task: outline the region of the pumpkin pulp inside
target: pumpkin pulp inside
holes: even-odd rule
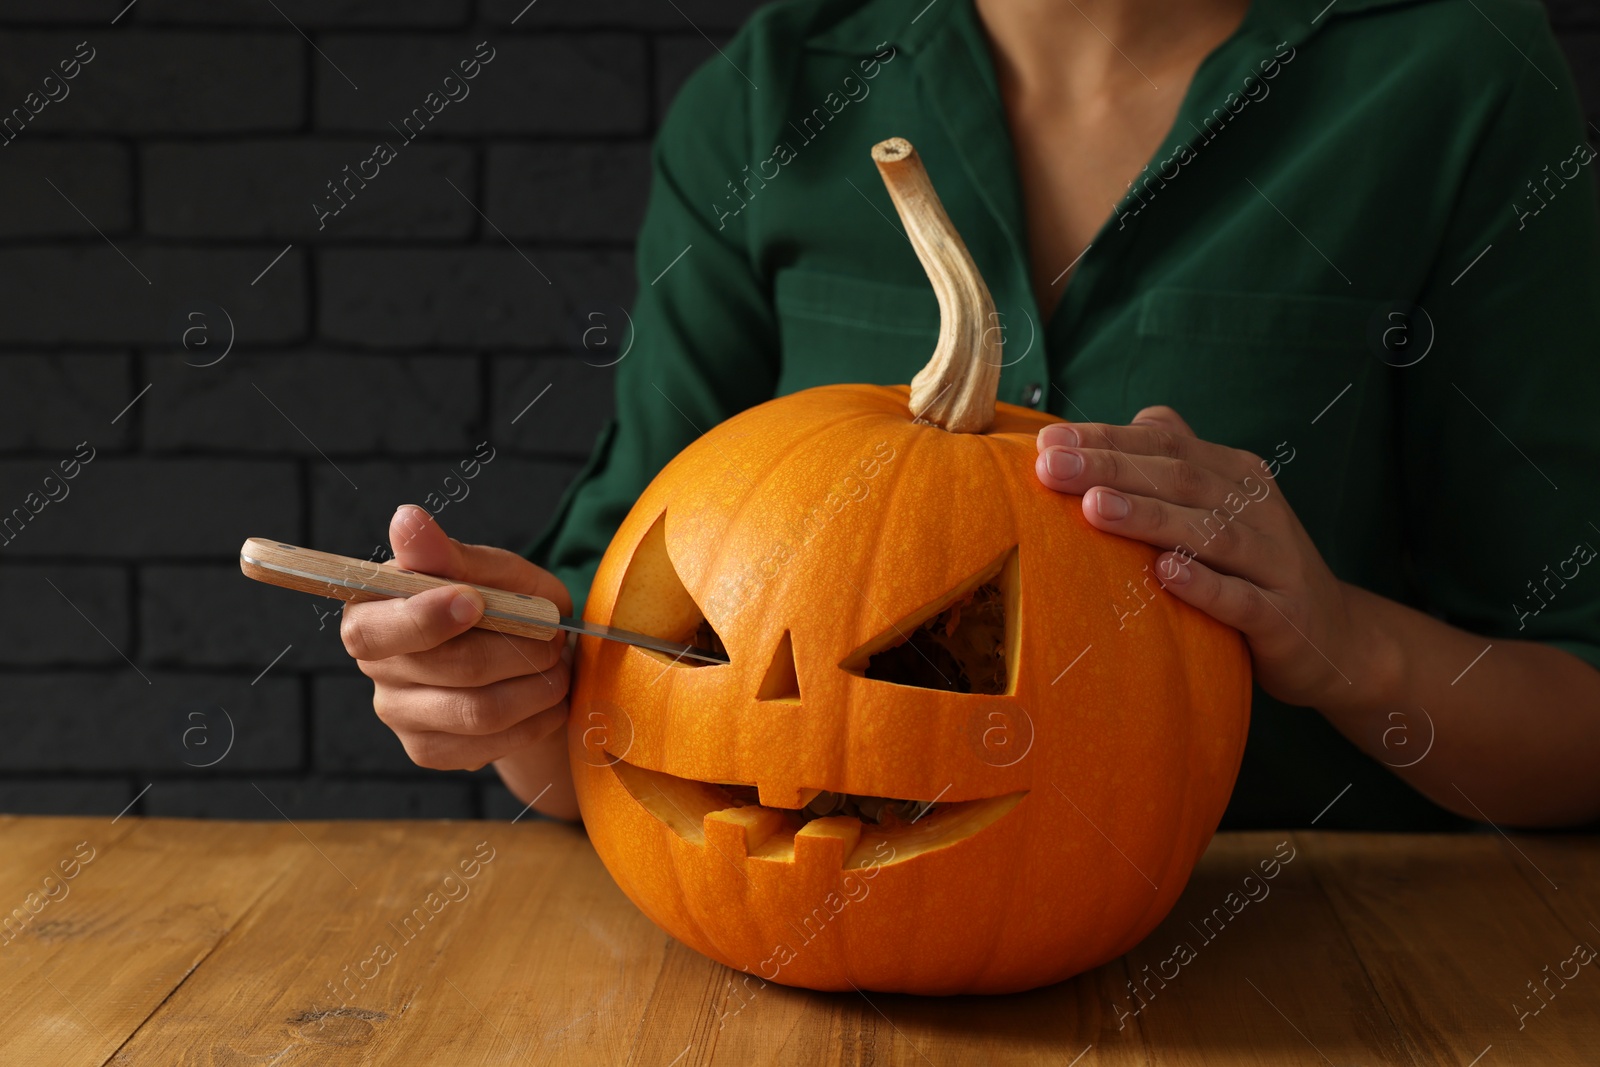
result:
[[[1003,694],[1007,687],[1005,594],[996,581],[984,583],[911,632],[905,641],[870,656],[864,672],[868,678],[921,688],[966,693]]]

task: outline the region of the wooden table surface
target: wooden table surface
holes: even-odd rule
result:
[[[657,930],[616,889],[578,829],[548,823],[358,822],[275,824],[168,820],[0,817],[0,1064],[45,1065],[641,1064],[852,1064],[897,1065],[1304,1064],[1595,1065],[1600,1055],[1600,842],[1593,838],[1481,835],[1445,837],[1296,833],[1219,835],[1171,917],[1132,954],[1076,980],[1018,996],[938,999],[876,994],[819,994],[755,982],[693,953]],[[1270,881],[1244,879],[1274,854],[1291,857]]]

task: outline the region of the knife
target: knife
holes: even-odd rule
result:
[[[246,576],[265,583],[355,603],[381,599],[404,598],[434,588],[451,585],[470,585],[484,597],[485,611],[474,627],[546,641],[560,629],[653,650],[677,659],[686,658],[713,664],[728,664],[728,657],[707,649],[560,615],[554,602],[541,597],[450,580],[361,559],[319,551],[252,536],[245,541],[240,551],[240,568]]]

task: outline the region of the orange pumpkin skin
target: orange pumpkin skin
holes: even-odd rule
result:
[[[837,384],[773,400],[722,423],[674,458],[638,500],[600,563],[585,618],[689,641],[701,610],[726,645],[730,664],[698,667],[618,643],[581,638],[568,728],[572,771],[583,818],[597,852],[623,891],[662,929],[709,957],[768,981],[823,990],[857,989],[931,994],[1002,993],[1053,983],[1112,960],[1139,942],[1171,909],[1221,818],[1244,752],[1251,694],[1249,656],[1240,635],[1160,590],[1152,547],[1094,530],[1081,516],[1079,499],[1048,491],[1034,476],[1035,435],[1052,417],[1002,403],[989,433],[960,435],[911,420],[905,388]],[[851,669],[863,647],[912,628],[997,566],[1007,590],[1010,693],[949,693],[868,678]],[[890,830],[844,818],[819,819],[798,834],[768,807],[726,808],[714,782],[756,784],[763,804],[794,808],[808,789],[959,804]]]

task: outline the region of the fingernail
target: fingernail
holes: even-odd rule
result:
[[[1188,583],[1192,576],[1187,560],[1173,555],[1161,568],[1165,583],[1179,585]]]
[[[414,504],[404,504],[399,506],[391,519],[391,523],[398,522],[414,537],[417,532],[426,525],[430,514],[423,508]]]
[[[1131,509],[1129,501],[1124,497],[1112,491],[1101,489],[1096,494],[1095,505],[1097,513],[1101,518],[1109,520],[1119,520],[1127,517]]]
[[[1081,438],[1075,428],[1068,424],[1053,424],[1040,431],[1050,444],[1063,447],[1075,447],[1081,444]]]
[[[1052,477],[1063,480],[1071,479],[1082,473],[1083,463],[1081,456],[1077,453],[1063,449],[1052,449],[1046,453],[1046,467]]]
[[[476,621],[482,613],[482,603],[475,603],[467,593],[458,593],[451,602],[449,612],[454,621],[462,624]]]

